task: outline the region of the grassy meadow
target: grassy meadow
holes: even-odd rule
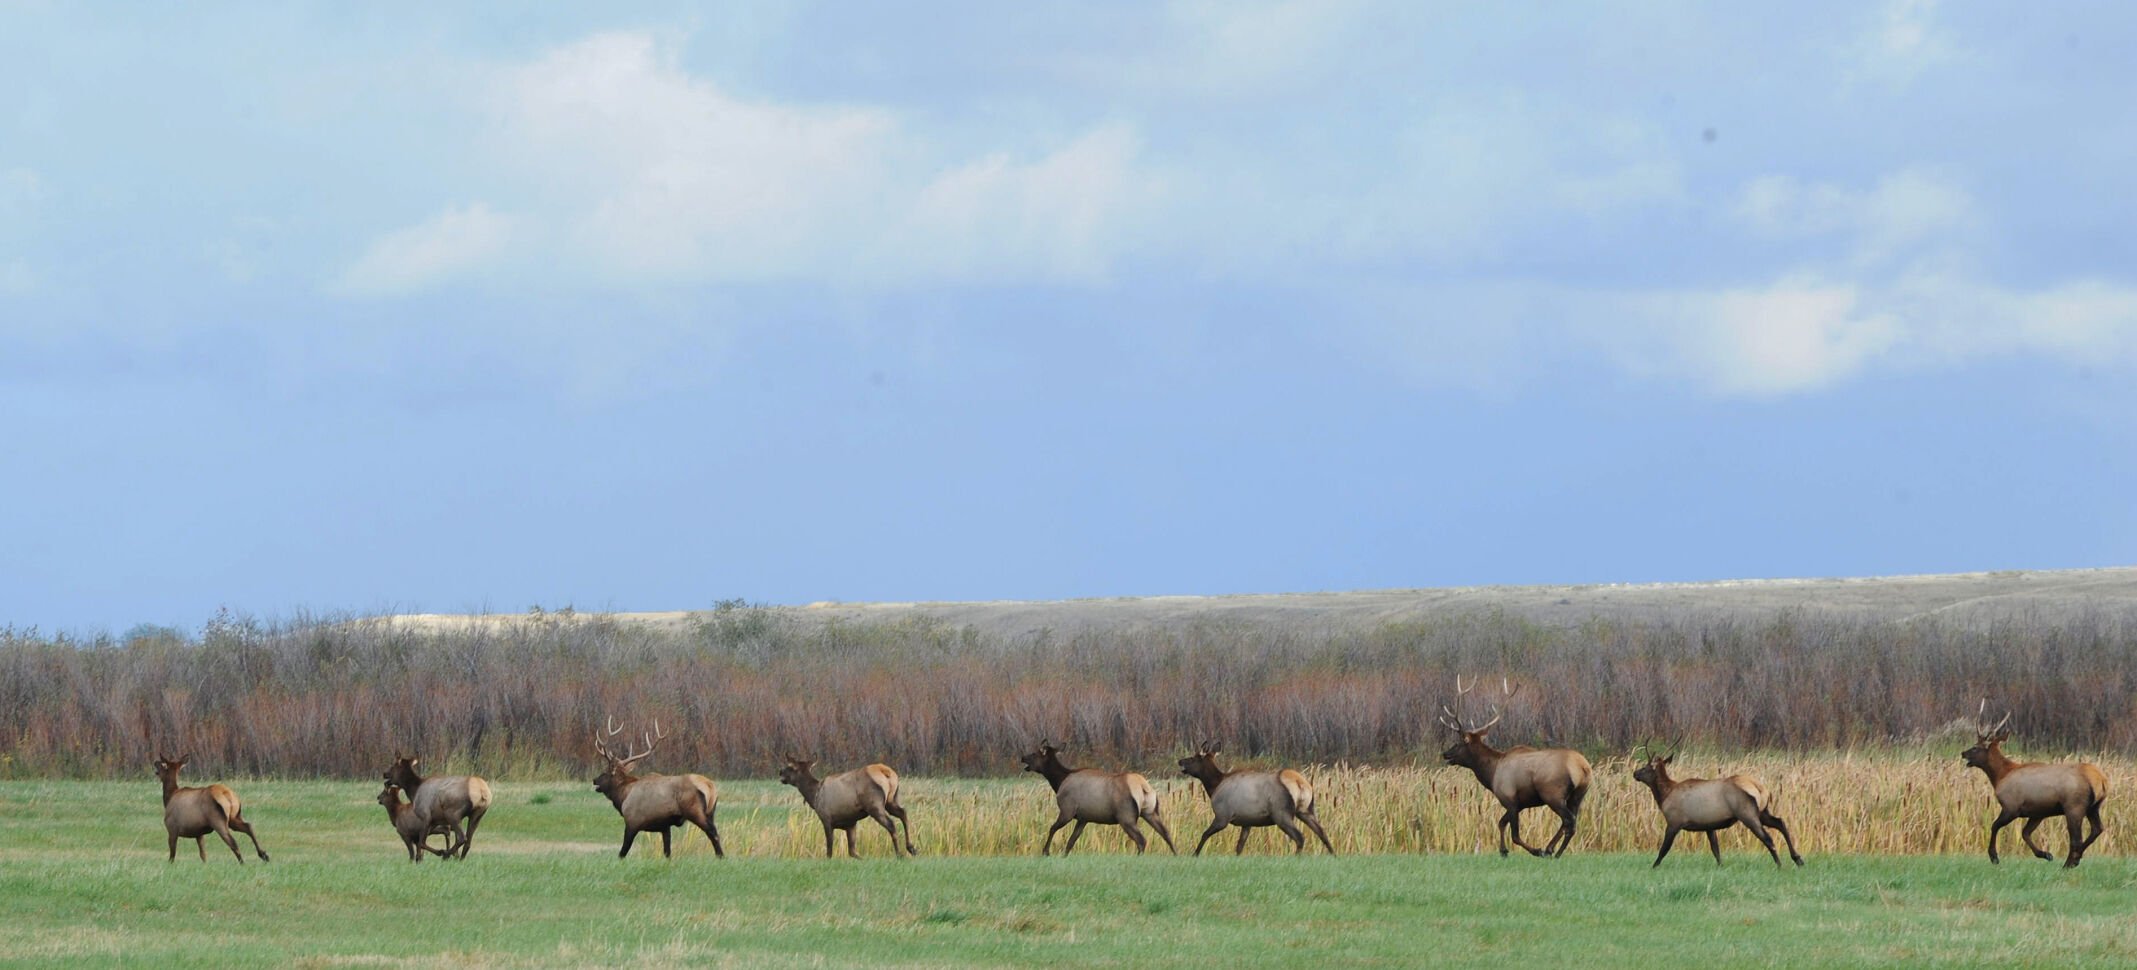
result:
[[[154,781],[0,781],[0,965],[435,966],[967,966],[1146,964],[1516,965],[1579,953],[1585,966],[1710,958],[1728,965],[2066,964],[2074,960],[2137,961],[2137,922],[2128,919],[2137,870],[2124,851],[2127,799],[2109,801],[2108,833],[2075,873],[2027,858],[2007,831],[2004,866],[1989,866],[1978,845],[1989,812],[1986,785],[1950,760],[1757,755],[1712,762],[1767,775],[1810,860],[1808,868],[1776,871],[1745,834],[1724,833],[1727,867],[1715,868],[1700,839],[1685,839],[1659,872],[1647,867],[1660,824],[1618,764],[1603,764],[1575,852],[1564,860],[1501,859],[1487,850],[1494,810],[1466,773],[1434,768],[1314,770],[1338,858],[1279,855],[1273,832],[1257,832],[1247,858],[1231,858],[1229,837],[1212,858],[1131,857],[1118,830],[1092,827],[1071,859],[1034,857],[1052,807],[1039,779],[905,779],[920,859],[893,862],[881,831],[863,831],[861,862],[821,860],[821,831],[791,789],[764,780],[723,783],[719,820],[730,858],[718,861],[694,830],[663,863],[656,839],[641,838],[628,861],[614,858],[621,823],[584,782],[496,782],[497,799],[467,863],[405,863],[370,782],[233,780],[274,862],[238,865],[211,835],[205,867],[186,841],[167,865]],[[1209,816],[1187,783],[1155,772],[1176,837],[1188,851]],[[2046,844],[2060,851],[2060,822],[2045,826]],[[1542,813],[1532,813],[1532,839],[1549,835]],[[1852,783],[1866,769],[1882,773],[1879,786]],[[2131,778],[2131,764],[2108,762],[2111,777]]]

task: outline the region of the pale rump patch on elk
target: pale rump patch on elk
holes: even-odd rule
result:
[[[1236,824],[1241,830],[1234,854],[1242,853],[1252,828],[1274,826],[1294,842],[1295,852],[1304,852],[1305,840],[1296,823],[1303,822],[1315,834],[1330,854],[1335,852],[1315,814],[1313,790],[1303,775],[1294,770],[1224,772],[1213,759],[1222,749],[1220,744],[1205,742],[1199,745],[1195,754],[1178,761],[1182,774],[1202,782],[1211,804],[1214,819],[1197,844],[1194,854],[1199,855],[1207,841],[1227,827]]]
[[[1059,760],[1060,749],[1043,740],[1038,749],[1021,757],[1024,770],[1042,774],[1056,794],[1058,814],[1043,843],[1041,855],[1049,855],[1053,836],[1072,821],[1075,825],[1063,851],[1069,854],[1088,823],[1119,825],[1141,854],[1148,844],[1137,823],[1148,822],[1175,855],[1178,851],[1162,818],[1158,794],[1143,775],[1132,772],[1109,772],[1097,769],[1070,769]]]
[[[854,841],[857,824],[864,819],[874,819],[890,833],[894,856],[899,851],[897,830],[892,818],[905,825],[905,855],[913,854],[909,819],[898,801],[899,777],[893,769],[884,764],[873,764],[818,780],[811,771],[816,762],[789,755],[780,771],[780,781],[797,788],[806,803],[818,816],[824,830],[827,859],[834,855],[834,829],[846,833],[849,857],[858,858]]]
[[[608,798],[626,824],[619,858],[626,857],[639,833],[649,830],[659,831],[664,858],[671,858],[671,830],[688,822],[707,834],[717,857],[724,858],[724,849],[714,820],[717,806],[717,790],[710,778],[697,774],[668,776],[650,772],[640,777],[631,773],[637,763],[652,754],[656,743],[666,737],[655,720],[653,731],[644,735],[646,750],[639,753],[632,744],[619,756],[608,745],[608,740],[622,731],[609,717],[606,738],[597,737],[595,748],[605,762],[604,770],[593,780],[593,788]]]
[[[427,843],[428,835],[435,833],[446,833],[450,844],[450,830],[442,826],[427,826],[416,816],[413,806],[401,799],[402,790],[395,784],[387,782],[377,800],[386,810],[390,822],[395,829],[411,862],[420,862],[424,852],[445,857],[449,851],[430,847]]]
[[[1443,760],[1450,765],[1470,769],[1505,809],[1498,823],[1501,856],[1507,856],[1509,832],[1514,844],[1538,857],[1563,857],[1577,831],[1579,812],[1594,772],[1585,756],[1571,749],[1517,746],[1502,750],[1491,747],[1484,738],[1502,716],[1495,705],[1487,722],[1470,727],[1458,712],[1462,699],[1476,684],[1464,686],[1458,676],[1455,706],[1442,706],[1440,723],[1458,734],[1457,741],[1443,752]],[[1519,812],[1534,807],[1549,807],[1560,819],[1559,829],[1542,848],[1533,847],[1521,839]],[[1502,679],[1502,691],[1511,697],[1512,691]]]
[[[180,838],[194,838],[201,861],[206,862],[204,837],[212,832],[222,839],[242,866],[242,853],[230,832],[234,830],[246,834],[261,861],[272,861],[261,847],[252,826],[242,818],[240,800],[233,790],[221,784],[192,788],[178,786],[179,773],[192,756],[188,753],[175,759],[163,754],[154,763],[155,773],[161,783],[168,843],[167,862],[175,861],[176,844]]]
[[[420,759],[396,753],[395,762],[382,779],[408,793],[413,817],[428,831],[441,828],[452,836],[444,855],[461,860],[466,858],[475,832],[492,803],[492,791],[486,780],[477,776],[440,776],[425,778],[416,772]]]
[[[1667,825],[1654,866],[1660,866],[1681,831],[1705,832],[1717,866],[1723,862],[1717,832],[1740,823],[1765,846],[1777,867],[1781,864],[1769,829],[1779,831],[1788,845],[1791,860],[1799,867],[1805,863],[1785,822],[1771,811],[1771,797],[1763,785],[1751,776],[1739,774],[1719,779],[1671,779],[1668,769],[1674,758],[1674,754],[1652,756],[1632,772],[1635,780],[1648,787]]]
[[[1960,755],[1969,766],[1980,769],[1989,781],[2000,809],[1988,835],[1988,853],[1992,863],[2000,863],[1997,842],[2004,827],[2014,820],[2025,819],[2020,838],[2038,859],[2053,860],[2053,855],[2035,842],[2034,831],[2047,819],[2060,816],[2065,820],[2069,842],[2065,868],[2078,866],[2085,852],[2104,830],[2100,809],[2107,795],[2107,777],[2091,763],[2030,763],[2013,760],[2003,753],[2000,746],[2009,736],[2009,712],[1993,727],[1986,724],[1986,698],[1977,712],[1977,736],[1975,744]],[[2091,835],[2084,835],[2086,821],[2091,822]]]

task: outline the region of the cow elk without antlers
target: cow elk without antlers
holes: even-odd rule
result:
[[[441,856],[449,855],[449,851],[429,847],[427,839],[432,833],[444,833],[451,844],[451,831],[443,826],[427,826],[416,816],[412,805],[402,800],[402,790],[395,784],[386,782],[377,802],[386,809],[389,820],[399,836],[411,862],[421,862],[424,851]]]
[[[228,846],[242,865],[244,859],[230,831],[235,830],[248,835],[261,862],[270,861],[268,854],[261,848],[251,825],[241,817],[241,801],[230,788],[219,783],[197,788],[179,787],[178,774],[191,757],[189,753],[174,759],[164,754],[154,764],[156,774],[162,785],[168,843],[167,862],[174,861],[177,842],[182,838],[194,838],[201,860],[205,862],[204,836],[212,832],[218,835]]]
[[[819,779],[812,772],[814,761],[788,755],[780,772],[781,782],[795,787],[819,818],[824,830],[827,858],[833,857],[834,829],[846,833],[849,856],[858,858],[854,842],[856,827],[861,820],[873,818],[890,833],[894,856],[899,852],[897,833],[892,818],[905,824],[905,854],[913,855],[909,820],[898,799],[900,781],[896,772],[886,765],[876,764]]]
[[[1304,852],[1305,840],[1295,823],[1302,822],[1311,829],[1331,855],[1335,853],[1314,811],[1314,792],[1304,776],[1294,770],[1225,772],[1214,762],[1221,745],[1204,741],[1193,755],[1178,761],[1183,774],[1201,781],[1210,801],[1214,819],[1196,846],[1194,854],[1199,855],[1208,839],[1234,824],[1242,830],[1234,854],[1242,853],[1252,827],[1275,826],[1294,842],[1295,852]]]
[[[707,834],[717,857],[724,858],[724,851],[714,819],[717,805],[716,787],[708,777],[696,774],[668,776],[649,772],[642,776],[631,773],[636,764],[653,753],[656,743],[666,737],[655,720],[654,730],[643,735],[646,748],[642,753],[632,744],[621,755],[613,751],[609,742],[622,732],[611,717],[607,720],[607,737],[596,736],[596,750],[606,763],[604,769],[593,781],[593,788],[610,800],[626,824],[619,858],[626,857],[639,833],[656,829],[660,834],[664,859],[671,856],[671,830],[688,822]]]
[[[1177,852],[1161,814],[1158,794],[1143,775],[1132,772],[1109,772],[1097,769],[1069,769],[1058,757],[1061,749],[1044,740],[1038,749],[1021,757],[1024,770],[1042,774],[1056,794],[1058,814],[1042,845],[1042,856],[1049,854],[1053,835],[1073,820],[1075,824],[1063,853],[1070,854],[1087,823],[1120,825],[1141,854],[1148,845],[1137,824],[1146,820],[1164,840],[1170,851]]]
[[[1474,681],[1465,687],[1458,676],[1454,706],[1442,706],[1441,723],[1459,736],[1442,754],[1446,764],[1470,769],[1506,810],[1498,823],[1501,856],[1508,854],[1507,838],[1510,830],[1513,842],[1538,857],[1563,856],[1577,829],[1579,813],[1593,773],[1589,761],[1579,752],[1564,748],[1536,749],[1525,745],[1496,750],[1485,741],[1486,734],[1503,716],[1495,706],[1488,721],[1471,726],[1460,713],[1464,696],[1476,687]],[[1519,812],[1532,807],[1549,807],[1561,820],[1559,830],[1541,849],[1523,842],[1519,830]],[[1509,697],[1514,692],[1502,678],[1502,692]]]
[[[1779,831],[1789,846],[1791,859],[1800,867],[1804,862],[1784,821],[1771,812],[1771,795],[1754,777],[1738,774],[1719,779],[1671,779],[1668,769],[1674,758],[1674,751],[1668,754],[1651,754],[1633,773],[1635,780],[1648,787],[1665,819],[1666,828],[1654,866],[1660,865],[1680,831],[1705,832],[1717,865],[1723,862],[1717,832],[1740,823],[1767,848],[1777,867],[1781,864],[1768,828]]]
[[[2016,761],[2006,756],[1999,747],[2009,736],[2010,713],[1992,727],[1986,722],[1987,698],[1977,711],[1977,737],[1974,745],[1961,754],[1967,765],[1980,769],[1989,780],[2000,809],[1988,836],[1988,854],[1993,864],[1999,862],[1997,842],[2004,827],[2014,820],[2026,819],[2020,836],[2037,859],[2052,860],[2053,856],[2034,841],[2034,832],[2045,819],[2060,816],[2065,819],[2069,842],[2065,868],[2078,866],[2084,853],[2102,833],[2101,808],[2108,791],[2105,775],[2091,763],[2031,763]],[[2091,835],[2083,836],[2086,820],[2091,822]]]
[[[396,753],[395,762],[384,774],[384,781],[400,788],[409,795],[412,822],[426,832],[441,829],[451,834],[445,854],[451,858],[465,860],[473,835],[491,805],[492,791],[486,780],[477,776],[437,776],[426,778],[417,773],[420,758]]]

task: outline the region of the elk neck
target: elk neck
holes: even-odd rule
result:
[[[815,807],[823,785],[823,781],[813,775],[813,772],[804,771],[800,776],[790,783],[800,792],[806,804]]]
[[[1658,808],[1663,807],[1670,795],[1680,784],[1677,780],[1670,778],[1666,770],[1658,771],[1656,779],[1644,783],[1650,790]]]
[[[1215,768],[1212,764],[1210,773],[1196,773],[1191,775],[1203,784],[1207,797],[1213,798],[1216,791],[1221,784],[1234,773]]]
[[[177,783],[176,772],[172,772],[168,774],[160,776],[163,803],[167,806],[174,796],[180,790]]]
[[[1493,747],[1487,742],[1479,738],[1472,741],[1465,742],[1474,763],[1470,767],[1480,783],[1487,788],[1492,787],[1497,768],[1506,753]]]
[[[1998,785],[2011,772],[2023,764],[2007,756],[2000,750],[2000,745],[1989,747],[1982,764],[1977,766],[1983,771],[1993,788]]]
[[[1072,774],[1073,770],[1064,765],[1057,756],[1049,756],[1040,767],[1040,772],[1054,791],[1058,792],[1062,784],[1068,776]]]

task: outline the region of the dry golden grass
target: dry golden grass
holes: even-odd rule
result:
[[[1678,755],[1675,773],[1682,778],[1744,773],[1760,778],[1774,794],[1774,810],[1789,823],[1804,854],[1981,854],[1995,809],[1987,781],[1948,752],[1712,755],[1694,751]],[[1316,789],[1320,817],[1339,853],[1483,853],[1497,850],[1496,824],[1501,808],[1467,770],[1427,766],[1383,768],[1336,765],[1302,767]],[[915,841],[923,854],[1011,855],[1036,853],[1055,812],[1051,793],[1036,775],[988,781],[906,778],[903,799],[915,822]],[[1653,852],[1659,843],[1662,821],[1647,790],[1633,781],[1625,758],[1598,760],[1573,852]],[[1199,785],[1150,765],[1146,774],[1164,796],[1164,816],[1182,853],[1191,852],[1211,817]],[[781,800],[775,793],[753,808],[774,826],[741,846],[744,854],[805,855],[822,853],[821,829],[795,796],[782,839],[775,825]],[[2124,837],[2137,821],[2137,792],[2117,792],[2117,784],[2137,776],[2137,761],[2086,755],[2110,777],[2110,795],[2103,814],[2107,832],[2088,855],[2127,855]],[[1132,852],[1132,847],[1116,827],[1091,826],[1075,851]],[[1523,837],[1539,846],[1556,830],[1557,818],[1542,808],[1523,815]],[[1248,854],[1290,852],[1288,841],[1272,829],[1262,829],[1249,838]],[[2066,844],[2061,821],[2049,821],[2038,834],[2043,846],[2061,857]],[[1748,834],[1737,828],[1723,833],[1725,853],[1762,852]],[[860,851],[871,856],[889,852],[880,828],[864,822]],[[2015,824],[2003,837],[2005,858],[2025,858]],[[1231,852],[1237,830],[1212,838],[1205,852]],[[1697,840],[1678,845],[1678,852],[1705,850]],[[722,818],[741,807],[723,798]],[[1053,843],[1059,853],[1070,830],[1065,828]]]

